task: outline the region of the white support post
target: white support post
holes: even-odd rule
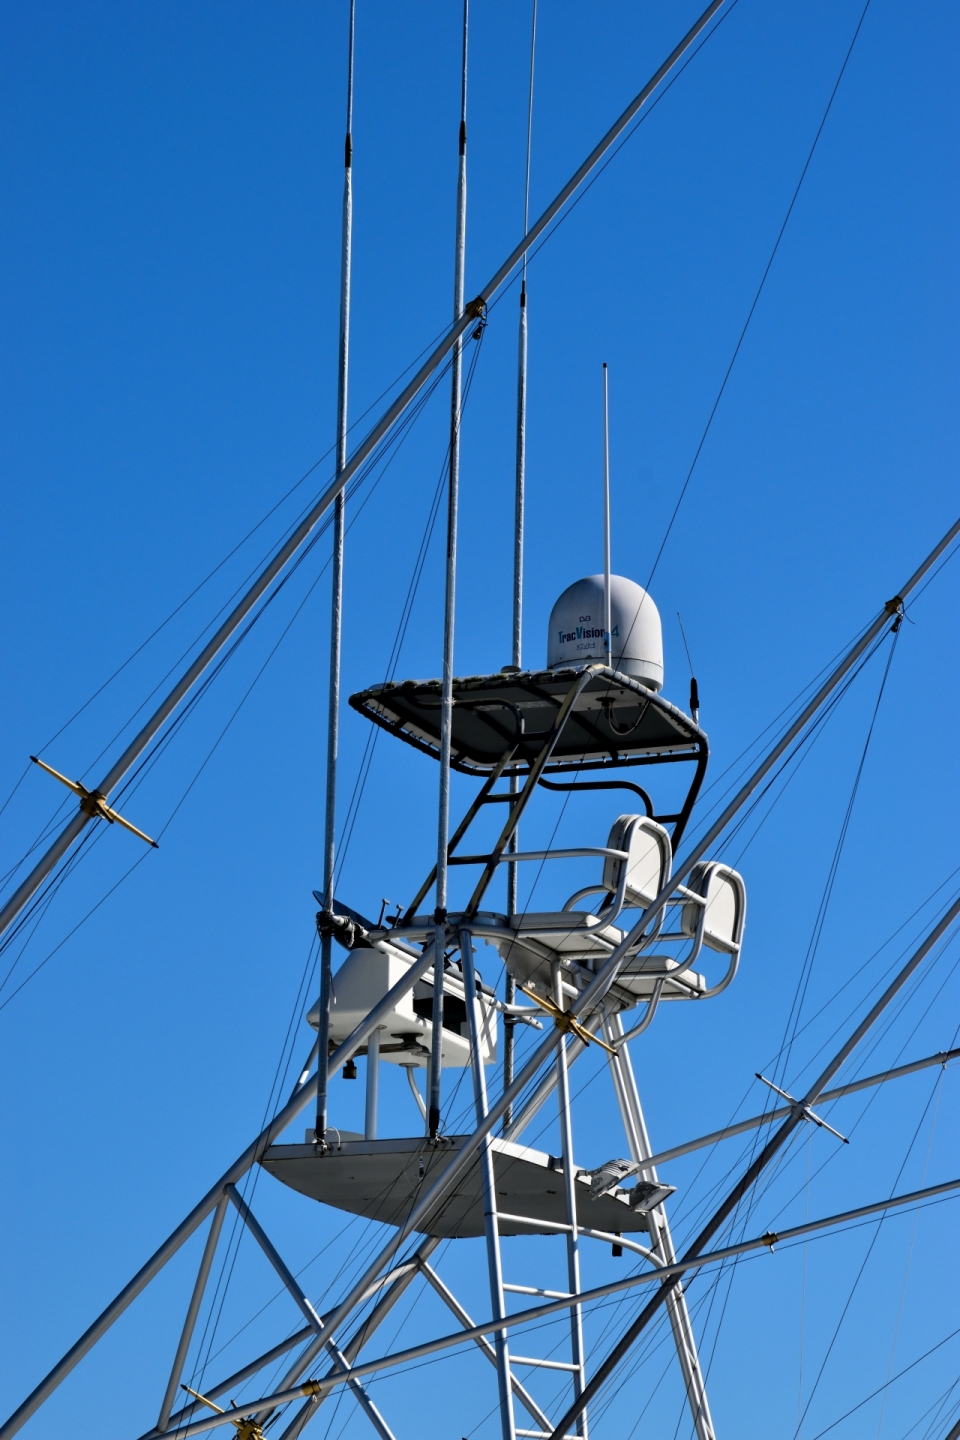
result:
[[[378,1027],[371,1032],[367,1042],[365,1112],[364,1139],[369,1140],[377,1140],[380,1052],[380,1031]]]
[[[483,1187],[485,1235],[493,1320],[500,1321],[506,1317],[504,1297],[493,1156],[491,1137],[489,1133],[484,1136],[479,1155]],[[460,945],[477,1123],[481,1126],[487,1117],[487,1100],[485,1076],[481,1050],[481,1018],[477,996],[477,986],[471,932],[466,928],[460,931]],[[505,1328],[494,1333],[502,1434],[503,1440],[515,1440],[516,1434],[507,1332]]]
[[[567,1260],[568,1288],[571,1295],[578,1295],[581,1290],[579,1256],[579,1231],[576,1203],[575,1166],[567,1057],[567,1037],[563,1036],[557,1049],[556,1064],[559,1121],[568,1230],[565,1237]],[[570,1309],[572,1375],[574,1399],[578,1398],[585,1385],[585,1359],[581,1307],[577,1305]],[[558,1007],[564,1008],[561,966],[553,964],[554,1000]],[[588,1432],[586,1411],[581,1411],[576,1420],[576,1434],[586,1439]]]
[[[698,1440],[716,1440],[705,1384],[683,1286],[679,1283],[667,1299],[667,1309],[682,1375]],[[634,1073],[627,1045],[618,1047],[616,1056],[608,1056],[615,1090],[632,1158],[641,1162],[647,1160],[652,1153]],[[660,1235],[651,1236],[653,1248],[659,1252],[665,1265],[675,1263],[676,1255],[665,1209],[661,1204],[652,1213]],[[621,1015],[617,1013],[605,1022],[604,1028],[609,1042],[613,1044],[624,1034]],[[657,1182],[656,1167],[649,1166],[640,1172],[644,1179]]]

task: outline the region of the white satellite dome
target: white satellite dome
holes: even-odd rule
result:
[[[639,681],[655,692],[663,685],[663,651],[661,621],[655,602],[639,584],[622,576],[610,575],[613,668]],[[601,573],[581,579],[566,589],[553,607],[550,618],[547,664],[552,669],[605,660],[604,631],[604,577]]]

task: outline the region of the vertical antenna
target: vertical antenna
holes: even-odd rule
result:
[[[609,467],[609,415],[608,392],[608,366],[603,361],[604,438],[604,647],[606,663],[612,667],[611,568],[610,503]]]
[[[523,543],[524,539],[525,434],[527,374],[527,297],[526,284],[527,258],[525,253],[522,261],[518,350],[518,380],[517,403],[515,518],[513,635],[512,664],[519,668],[522,664]],[[533,0],[529,77],[523,229],[524,236],[529,228],[529,207],[537,2]]]
[[[444,955],[446,943],[450,760],[453,702],[452,693],[456,580],[458,497],[459,487],[462,357],[462,339],[458,338],[452,350],[451,418],[441,715],[439,804],[438,809],[438,849],[436,889],[432,1031],[428,1094],[427,1132],[431,1139],[439,1134],[441,1081]],[[458,181],[455,244],[454,323],[463,315],[466,217],[467,73],[469,0],[464,0]]]
[[[676,611],[677,617],[690,672],[690,707],[691,717],[695,724],[699,725],[699,711],[700,705],[697,681],[695,677],[690,653],[680,612]]]
[[[526,424],[527,356],[526,253],[523,260],[519,307],[518,364],[514,560],[513,630],[512,665],[522,669],[522,637]],[[523,226],[525,235],[529,226],[529,209],[537,0],[533,0],[530,55]],[[505,1090],[513,1082],[515,1025],[505,1016],[503,1078]],[[507,915],[516,915],[518,906],[518,872],[516,863],[507,863]],[[516,1000],[516,980],[508,973],[506,981],[506,999],[508,1006]],[[508,852],[518,850],[519,836],[515,827],[508,845]],[[512,1122],[512,1107],[508,1107],[503,1118],[503,1132],[507,1132]],[[518,781],[512,772],[509,778],[510,794],[516,794]]]
[[[342,489],[336,497],[334,514],[325,811],[322,915],[329,916],[333,912],[336,841],[335,837],[341,652],[345,497]],[[341,474],[347,462],[347,412],[352,234],[352,122],[355,18],[355,0],[350,0],[346,122],[342,224],[337,426],[337,476]],[[315,1140],[318,1146],[326,1145],[327,1109],[332,937],[329,925],[321,920],[320,995],[318,1022],[318,1078]]]

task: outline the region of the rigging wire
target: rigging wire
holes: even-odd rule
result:
[[[648,590],[655,574],[715,417],[786,230],[817,147],[870,6],[871,0],[866,0],[798,180],[757,289],[699,441],[644,589]]]
[[[117,798],[133,793],[175,737],[244,639],[304,562],[329,525],[329,517],[311,539],[278,584],[194,692],[172,724],[159,738],[117,792]],[[442,367],[399,426],[392,432],[388,444],[375,452],[370,464],[355,479],[363,483],[382,461],[382,468],[351,520],[349,528],[356,522],[445,372],[446,367]],[[37,924],[67,876],[86,853],[86,839],[95,835],[94,844],[105,832],[101,826],[98,832],[88,830],[74,850],[0,941],[0,955],[9,947],[34,915],[41,911]],[[324,572],[325,567],[315,579],[185,791],[158,834],[161,839],[276,652]],[[145,851],[83,918],[0,1006],[0,1011],[35,976],[62,946],[151,853]],[[2,992],[25,948],[24,944],[0,987]],[[359,486],[354,486],[349,493],[354,494]]]
[[[892,1340],[883,1393],[883,1400],[877,1428],[877,1440],[880,1440],[884,1420],[889,1389],[909,1276],[915,1245],[920,1213],[919,1207],[915,1212]],[[942,1068],[935,1087],[936,1102],[932,1119],[928,1144],[921,1177],[920,1189],[925,1187],[943,1088],[943,1072]]]
[[[782,1046],[779,1074],[783,1075],[790,1060],[796,1029],[799,1023],[834,889],[838,871],[863,773],[901,630],[895,626],[875,703],[820,901],[785,1030],[790,1036],[789,1042]]]
[[[828,1345],[799,1422],[794,1432],[794,1440],[799,1437],[801,1426],[808,1413],[847,1314],[867,1265],[870,1259],[887,1215],[881,1213],[863,1260],[851,1287],[833,1334]],[[940,1077],[925,1106],[890,1191],[891,1196],[895,1194],[898,1185],[933,1099],[939,1088]]]
[[[42,754],[66,730],[136,657],[209,582],[295,492],[335,451],[336,442],[305,470],[298,480],[271,506],[241,539],[175,607],[157,627],[139,644],[113,673],[90,695],[70,718],[39,747],[37,753]],[[433,350],[446,331],[445,325],[409,364],[398,374],[348,427],[348,433],[360,424],[426,355]],[[29,769],[29,764],[0,808],[1,816]],[[206,632],[230,602],[228,600],[201,632],[193,644]],[[309,504],[283,534],[288,535],[299,519],[310,509]],[[232,599],[242,587],[243,582],[233,593]],[[274,550],[274,544],[263,558]],[[259,569],[262,559],[253,569]]]

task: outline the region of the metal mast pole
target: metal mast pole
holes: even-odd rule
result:
[[[515,506],[513,621],[512,664],[519,668],[522,663],[522,628],[525,484],[527,360],[527,258],[525,253],[522,264],[519,309]],[[523,224],[523,234],[527,234],[529,226],[529,208],[537,5],[537,0],[533,0],[529,77]],[[510,871],[515,874],[515,866]]]
[[[452,694],[454,646],[462,372],[462,339],[459,335],[453,346],[451,372],[452,380],[442,683],[438,825],[432,1029],[427,1126],[430,1139],[439,1134],[441,1086],[444,956],[446,941],[450,766],[453,699]],[[466,219],[467,75],[469,0],[464,0],[463,18],[458,180],[455,242],[454,325],[463,317]]]
[[[604,646],[606,662],[612,666],[611,568],[610,505],[609,466],[609,415],[608,392],[608,366],[603,361],[604,446]]]
[[[527,298],[526,283],[527,261],[524,254],[522,266],[519,315],[515,492],[513,627],[512,666],[522,669],[522,625],[525,494],[527,356]],[[537,0],[533,0],[529,77],[523,229],[526,235],[529,225],[529,208]],[[504,1088],[508,1088],[514,1078],[515,1022],[504,1016]],[[507,863],[507,913],[512,916],[518,912],[518,871],[516,863]],[[508,974],[506,982],[506,999],[508,1006],[516,1001],[516,980]],[[519,845],[518,827],[511,836],[507,850],[516,852]],[[512,1106],[505,1112],[503,1129],[505,1134],[512,1120]],[[509,776],[509,793],[516,794],[518,782],[515,774]]]
[[[334,901],[336,796],[339,725],[345,496],[342,488],[336,494],[334,515],[326,779],[323,892],[323,911],[332,915]],[[347,421],[352,235],[352,125],[355,20],[355,0],[350,0],[349,21],[347,99],[342,224],[337,426],[337,478],[343,474],[347,463]],[[327,1120],[327,1058],[329,1047],[332,936],[328,926],[321,926],[320,987],[318,1027],[318,1077],[315,1136],[317,1144],[324,1145]]]

